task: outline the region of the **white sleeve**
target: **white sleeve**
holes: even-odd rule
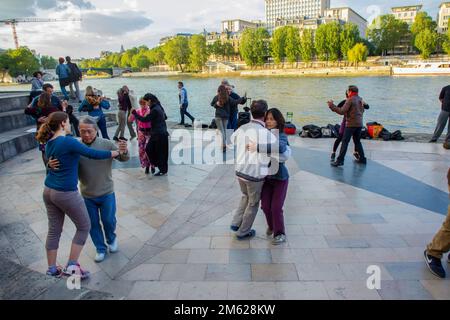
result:
[[[292,154],[292,150],[289,145],[288,147],[287,145],[285,152],[279,155],[279,161],[280,163],[284,163],[288,161],[291,158]]]

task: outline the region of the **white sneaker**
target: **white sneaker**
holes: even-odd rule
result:
[[[109,249],[110,253],[116,253],[119,251],[118,244],[118,243],[117,236],[113,243],[109,245]]]
[[[94,261],[97,263],[103,262],[105,259],[105,255],[106,257],[105,253],[96,253],[96,255]]]

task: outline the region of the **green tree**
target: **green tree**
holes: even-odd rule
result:
[[[132,67],[137,70],[140,71],[141,71],[150,67],[150,61],[147,56],[144,52],[143,52],[133,56],[132,63]]]
[[[437,28],[437,23],[433,20],[434,19],[425,12],[420,12],[416,15],[414,23],[411,26],[411,33],[415,36],[416,36],[420,33],[425,30],[435,31]]]
[[[357,43],[353,48],[348,51],[347,55],[350,62],[355,63],[356,68],[360,62],[365,62],[367,59],[369,52],[369,48],[368,50],[367,46],[362,43]]]
[[[5,52],[1,53],[0,54],[0,68],[1,82],[4,82],[4,80],[8,72],[11,65],[11,57]]]
[[[271,54],[276,64],[279,64],[283,62],[285,57],[286,57],[286,40],[288,27],[280,27],[275,30],[272,37],[271,46]]]
[[[165,57],[163,49],[160,47],[156,47],[146,52],[146,54],[149,60],[152,65],[160,65],[164,63],[165,61]]]
[[[450,55],[450,29],[449,29],[443,41],[443,48],[445,52],[449,55]],[[450,18],[449,20],[449,26],[450,24]]]
[[[340,34],[341,50],[344,59],[348,59],[347,55],[350,49],[351,50],[360,40],[360,36],[358,27],[355,24],[351,23],[346,23],[342,29],[341,36]]]
[[[235,50],[233,46],[230,42],[225,42],[223,45],[223,53],[226,58],[229,59],[233,56],[235,56]]]
[[[316,32],[315,41],[315,49],[318,55],[320,60],[323,60],[328,61],[329,59],[329,48],[327,42],[327,28],[326,24],[321,24],[318,28]]]
[[[329,56],[329,59],[333,62],[340,60],[341,56],[341,25],[337,22],[332,22],[334,23],[326,24],[326,31],[327,29],[326,36]]]
[[[9,70],[9,74],[14,77],[21,75],[25,75],[29,76],[40,69],[39,61],[34,55],[31,50],[26,47],[20,47],[19,49],[9,50],[5,53],[10,56],[9,64],[10,62]]]
[[[41,57],[41,65],[43,69],[55,69],[58,63],[56,59],[50,56],[47,56],[45,55]]]
[[[305,62],[309,62],[313,59],[315,52],[314,40],[314,36],[312,30],[306,29],[305,29],[302,34],[301,39],[301,44],[300,48],[302,60]]]
[[[190,52],[189,63],[192,69],[200,72],[208,60],[208,52],[206,42],[206,38],[202,35],[194,35],[189,41],[189,46]]]
[[[438,40],[438,35],[436,31],[433,31],[428,29],[424,29],[424,30],[418,33],[415,38],[415,47],[419,49],[422,58],[427,60],[436,49]]]
[[[269,34],[267,30],[263,28],[253,29],[248,28],[244,32],[241,40],[240,51],[241,55],[246,63],[251,67],[260,66],[264,64],[269,54]]]
[[[166,61],[171,68],[179,68],[184,73],[184,68],[189,62],[190,51],[188,39],[186,37],[178,36],[164,45],[163,49],[164,51]]]
[[[212,44],[214,45],[209,46],[210,54],[214,55],[216,58],[221,57],[223,58],[224,54],[224,47],[222,44],[221,40],[217,40]]]
[[[389,14],[380,16],[373,21],[372,24],[368,30],[368,37],[370,41],[374,44],[377,49],[377,52],[383,55],[386,55],[388,50],[394,50],[395,46],[398,45],[399,41],[406,36],[409,32],[409,27],[407,23],[396,19],[394,15]]]
[[[298,29],[294,27],[287,27],[286,36],[286,44],[285,51],[286,57],[289,63],[297,63],[301,54],[301,41],[300,34]]]

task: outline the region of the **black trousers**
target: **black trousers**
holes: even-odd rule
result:
[[[162,174],[166,174],[168,171],[168,163],[169,143],[168,134],[166,133],[164,134],[152,134],[146,148],[146,152],[149,159],[152,164],[159,169]]]
[[[337,160],[339,162],[344,163],[345,158],[348,148],[349,143],[352,138],[355,144],[355,151],[358,152],[361,161],[362,161],[366,160],[363,147],[361,141],[361,136],[362,128],[360,127],[358,128],[346,128],[343,136],[341,149],[340,152],[339,156]]]

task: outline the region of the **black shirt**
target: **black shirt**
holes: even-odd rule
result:
[[[448,112],[450,112],[450,85],[443,88],[439,97],[439,98],[442,102],[442,110]]]
[[[144,122],[151,122],[151,135],[168,135],[166,121],[167,118],[164,110],[161,105],[157,104],[151,107],[150,112],[147,116],[143,117],[137,114],[136,110],[133,110],[133,114],[137,120]]]

